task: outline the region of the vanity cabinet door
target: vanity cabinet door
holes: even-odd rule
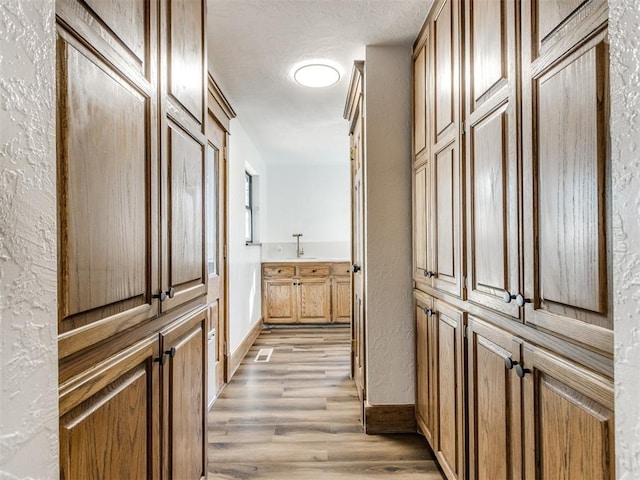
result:
[[[264,281],[264,317],[265,323],[295,323],[297,315],[296,308],[296,298],[297,280],[291,279],[275,279]]]
[[[331,319],[330,304],[330,282],[328,278],[322,279],[298,279],[296,284],[298,300],[298,323],[330,323]]]

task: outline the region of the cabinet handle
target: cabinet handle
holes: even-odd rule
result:
[[[165,361],[165,353],[163,353],[158,357],[153,360],[153,361],[160,364],[162,366],[164,365]]]
[[[172,287],[170,287],[170,289],[166,291],[166,296],[167,294],[168,298],[173,298],[175,294],[175,289]]]
[[[513,369],[514,366],[518,366],[519,364],[519,362],[514,360],[510,357],[507,357],[504,359],[505,367],[509,370]]]
[[[279,269],[278,268],[277,273],[281,273],[282,271],[283,270]]]
[[[163,291],[160,292],[160,293],[152,295],[152,298],[157,298],[161,301],[159,302],[163,302],[166,300],[167,296],[167,294]]]
[[[509,303],[513,300],[517,298],[517,296],[513,294],[512,294],[508,291],[504,291],[503,294],[503,299],[505,303]]]
[[[437,313],[433,310],[425,307],[424,310],[423,308],[425,314],[430,317],[436,314]]]
[[[424,272],[424,276],[428,278],[430,278],[435,277],[435,273],[433,271],[429,271],[425,270]]]
[[[361,267],[355,264],[353,265],[352,266],[352,273],[356,273],[360,271],[361,269]]]
[[[515,366],[516,371],[516,375],[517,373],[518,377],[523,378],[526,374],[531,373],[531,370],[527,368],[525,368],[521,365],[519,364]]]
[[[312,273],[316,273],[317,271],[318,270],[314,269],[313,268]]]
[[[174,358],[176,353],[176,349],[175,347],[171,347],[170,349],[165,351],[164,353],[170,357],[170,358]]]
[[[519,307],[525,307],[523,306],[527,303],[531,303],[531,300],[529,299],[524,298],[521,294],[518,294],[516,297],[516,303],[518,306]]]

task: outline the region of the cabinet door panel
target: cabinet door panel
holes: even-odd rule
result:
[[[438,143],[447,129],[456,121],[456,98],[458,94],[457,87],[457,63],[458,59],[457,48],[457,24],[458,2],[454,0],[445,0],[433,20],[434,50],[434,90],[435,100],[434,105],[435,111],[434,126],[434,143]]]
[[[169,33],[168,37],[169,47],[169,76],[169,92],[201,125],[204,120],[204,110],[203,106],[205,97],[204,80],[204,67],[205,63],[204,52],[204,24],[206,20],[204,14],[204,5],[202,0],[169,0]]]
[[[431,255],[429,250],[431,243],[430,211],[431,203],[429,197],[432,191],[431,186],[431,163],[429,160],[426,164],[418,168],[414,173],[414,201],[413,210],[414,228],[413,232],[414,236],[414,279],[418,282],[431,285],[431,279],[426,276],[431,269],[430,262]]]
[[[206,361],[207,343],[206,331],[208,322],[206,309],[196,314],[178,322],[161,332],[161,347],[166,356],[163,377],[163,409],[165,413],[164,446],[164,458],[163,467],[165,478],[182,479],[199,479],[206,476],[206,426],[207,412],[206,397],[207,365]]]
[[[294,279],[286,279],[284,280],[269,280],[264,282],[265,292],[265,321],[268,323],[293,323],[296,317],[295,294]]]
[[[351,308],[351,282],[349,278],[341,279],[337,278],[333,280],[332,303],[332,309],[333,323],[343,323],[347,324],[350,322]]]
[[[464,335],[464,314],[439,300],[435,300],[434,306],[438,320],[438,381],[437,386],[438,398],[437,402],[438,414],[438,438],[436,450],[436,454],[444,471],[449,479],[464,479],[465,452],[464,415],[465,396]]]
[[[123,73],[109,67],[61,30],[58,45],[58,109],[60,121],[58,125],[60,284],[60,357],[65,356],[156,315],[158,303],[150,298],[158,286],[156,236],[156,186],[149,178],[156,178],[157,154],[146,133],[153,126],[151,98],[131,84]],[[74,335],[73,330],[83,328],[83,335]]]
[[[428,310],[433,310],[433,299],[420,297],[416,302],[416,414],[418,426],[435,452],[438,448],[438,374],[438,323],[436,315],[427,315]]]
[[[413,72],[414,76],[414,154],[418,154],[426,147],[427,143],[426,137],[427,131],[426,76],[426,56],[427,46],[423,45],[414,60]]]
[[[434,164],[434,180],[433,184],[435,208],[433,210],[432,229],[435,249],[434,260],[436,271],[434,286],[439,289],[461,297],[462,260],[461,255],[461,199],[460,184],[461,178],[459,152],[454,143],[436,154]]]
[[[590,373],[577,365],[572,364],[532,347],[525,347],[524,364],[532,372],[525,376],[524,386],[525,438],[525,479],[576,478],[590,480],[614,478],[614,402],[612,382]]]
[[[168,178],[168,232],[167,259],[169,268],[168,275],[168,285],[166,289],[174,288],[176,297],[168,298],[163,304],[163,309],[167,310],[187,300],[206,293],[206,284],[208,276],[206,262],[204,221],[205,183],[204,175],[205,153],[204,146],[177,126],[170,122],[168,132],[169,141]]]
[[[564,40],[550,45],[542,56],[531,60],[531,50],[525,43],[534,37],[530,6],[526,1],[523,13],[523,75],[523,119],[525,262],[525,294],[532,302],[525,307],[525,322],[611,355],[613,347],[611,293],[607,272],[611,248],[607,233],[610,204],[606,175],[610,162],[608,148],[609,116],[608,93],[608,49],[606,37],[606,7],[594,0],[583,4],[561,29]],[[575,43],[574,50],[567,51],[567,45]]]
[[[157,336],[132,346],[121,354],[114,356],[91,371],[71,379],[60,387],[60,475],[62,479],[119,478],[160,479],[159,448],[159,402],[158,363],[154,362],[158,352]]]
[[[312,280],[303,279],[298,282],[299,310],[298,308],[299,315],[298,319],[300,323],[328,323],[331,317],[330,312],[330,284],[328,279]]]
[[[468,357],[469,453],[469,478],[473,480],[519,480],[522,474],[520,431],[521,391],[520,382],[514,371],[506,368],[505,361],[511,359],[516,362],[520,361],[520,347],[515,337],[474,318],[470,318],[468,330]]]

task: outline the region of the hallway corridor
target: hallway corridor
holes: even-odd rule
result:
[[[366,435],[361,431],[359,402],[354,384],[349,377],[349,328],[266,329],[261,334],[231,381],[222,392],[209,414],[209,479],[276,480],[350,480],[403,479],[439,480],[443,478],[434,462],[424,439],[416,435]],[[254,362],[260,349],[274,349],[269,363]]]

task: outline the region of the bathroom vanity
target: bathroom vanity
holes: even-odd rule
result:
[[[343,261],[330,261],[309,259],[291,261],[263,262],[262,267],[262,277],[263,293],[262,304],[264,323],[271,324],[348,324],[350,320],[351,300],[351,286],[349,262]]]

